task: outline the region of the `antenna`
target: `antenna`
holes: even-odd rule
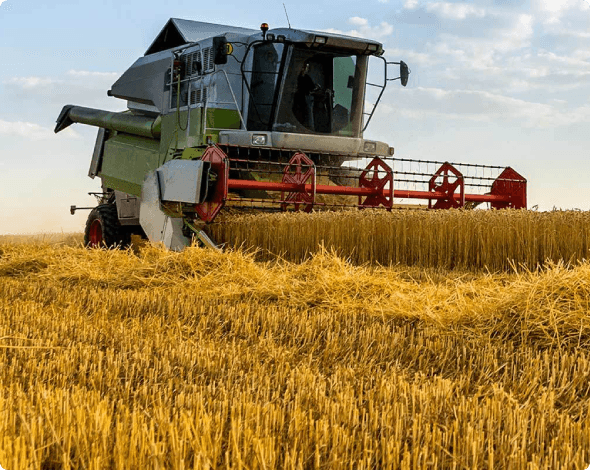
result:
[[[283,4],[284,8],[288,23],[289,27],[290,30],[291,28],[291,27],[287,11],[284,1]]]

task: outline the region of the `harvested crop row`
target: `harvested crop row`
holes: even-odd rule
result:
[[[215,240],[233,247],[257,249],[261,258],[279,257],[298,262],[317,252],[321,245],[356,264],[373,263],[384,265],[400,264],[448,269],[507,271],[515,264],[534,269],[548,260],[553,261],[575,262],[589,258],[590,240],[590,213],[575,211],[536,212],[511,210],[495,211],[424,211],[400,210],[391,212],[366,210],[359,211],[248,215],[228,217],[223,222],[212,225],[210,229]]]
[[[0,464],[5,468],[308,468],[333,467],[424,469],[440,468],[584,469],[590,461],[590,316],[590,265],[582,264],[570,270],[557,265],[535,273],[450,275],[430,279],[411,268],[376,268],[352,265],[323,251],[301,264],[282,262],[260,263],[240,252],[220,253],[194,248],[176,254],[149,247],[138,252],[87,250],[72,247],[41,245],[0,245]]]

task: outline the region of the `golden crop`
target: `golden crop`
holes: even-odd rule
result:
[[[535,270],[517,269],[512,272],[447,271],[398,265],[390,267],[352,264],[333,253],[321,249],[298,264],[283,260],[262,262],[240,251],[215,252],[194,247],[177,254],[147,246],[134,251],[87,250],[70,243],[41,242],[23,243],[0,239],[0,465],[7,469],[202,469],[206,468],[279,469],[353,468],[430,469],[585,469],[590,462],[590,263],[583,262],[570,266],[560,262]],[[348,233],[361,238],[358,226],[381,220],[368,213]],[[524,226],[517,212],[511,226]]]
[[[521,264],[533,269],[549,260],[569,262],[589,258],[590,242],[590,213],[578,211],[535,212],[522,210],[485,211],[481,210],[457,210],[435,211],[397,210],[390,212],[372,210],[335,212],[260,214],[230,218],[210,227],[215,241],[234,247],[255,248],[261,250],[261,255],[280,256],[291,261],[300,261],[315,253],[320,244],[356,264],[368,262],[384,265],[401,264],[449,269],[505,271],[512,269],[512,263]]]

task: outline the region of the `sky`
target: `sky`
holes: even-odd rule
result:
[[[528,202],[540,210],[565,209],[590,210],[590,5],[587,0],[480,0],[470,1],[388,0],[342,0],[337,3],[323,0],[285,0],[292,28],[339,32],[381,41],[388,61],[406,61],[412,72],[406,88],[391,81],[364,137],[384,141],[395,147],[396,157],[511,166],[528,179]],[[70,215],[69,205],[92,206],[96,204],[88,192],[100,190],[100,182],[87,177],[97,129],[77,124],[56,135],[53,130],[57,116],[65,103],[117,111],[126,109],[126,102],[106,95],[106,91],[137,58],[142,55],[169,18],[174,17],[253,28],[266,21],[272,28],[288,25],[282,2],[261,0],[214,2],[170,0],[163,2],[131,0],[78,1],[0,0],[0,234],[83,231],[87,210]]]

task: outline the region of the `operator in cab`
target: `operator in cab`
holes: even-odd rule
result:
[[[293,109],[293,113],[301,124],[312,131],[325,133],[330,131],[330,123],[331,119],[330,115],[332,107],[332,94],[331,90],[325,88],[320,85],[325,75],[321,63],[308,59],[304,63],[297,79],[297,88],[294,96]]]

